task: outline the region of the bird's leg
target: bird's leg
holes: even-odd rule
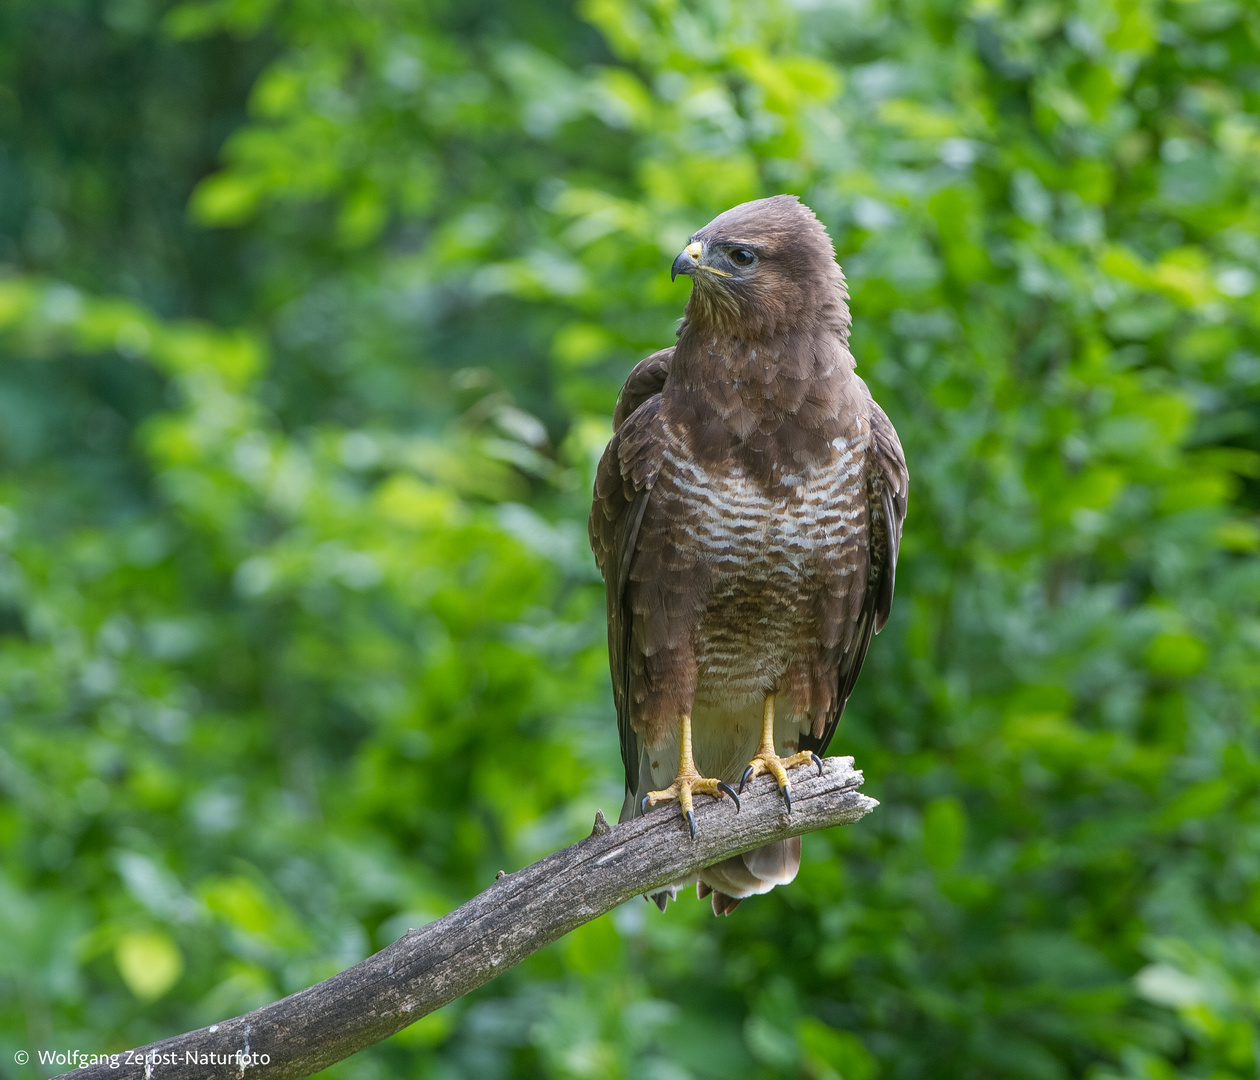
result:
[[[693,839],[696,833],[692,798],[693,794],[707,794],[717,799],[728,794],[734,801],[737,812],[739,808],[739,797],[730,786],[719,780],[702,777],[695,767],[692,752],[691,719],[689,712],[680,717],[679,762],[676,778],[669,788],[650,792],[642,799],[641,812],[658,803],[675,799],[679,802]]]
[[[772,774],[777,782],[788,812],[791,811],[790,784],[786,770],[800,765],[817,764],[820,777],[823,772],[823,762],[813,751],[803,751],[782,759],[776,752],[774,742],[774,712],[775,694],[767,695],[764,707],[762,735],[759,747],[743,776],[739,788],[740,794],[749,780],[764,773]]]

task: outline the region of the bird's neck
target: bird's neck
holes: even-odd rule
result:
[[[684,431],[698,454],[712,458],[736,456],[750,471],[770,482],[803,466],[829,461],[836,438],[847,438],[857,381],[853,362],[843,338],[831,331],[786,334],[751,342],[694,324],[683,326],[664,393],[666,416]]]
[[[753,339],[719,331],[698,323],[683,324],[671,366],[671,383],[688,394],[722,401],[737,402],[761,415],[797,412],[802,405],[801,392],[806,388],[825,394],[828,387],[838,387],[854,379],[855,363],[847,347],[847,339],[826,327],[810,332],[791,332]]]

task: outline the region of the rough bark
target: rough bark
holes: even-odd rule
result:
[[[878,804],[858,791],[863,777],[848,757],[826,759],[823,775],[794,771],[792,813],[787,814],[769,776],[753,781],[737,814],[730,800],[696,799],[697,836],[692,841],[675,805],[663,807],[630,822],[611,827],[599,812],[591,836],[516,873],[502,874],[490,888],[443,918],[407,934],[383,950],[330,979],[245,1015],[119,1054],[116,1060],[62,1074],[82,1080],[205,1080],[209,1078],[264,1080],[305,1077],[401,1030],[418,1019],[491,980],[543,946],[635,897],[696,873],[702,867],[772,841],[858,820]]]

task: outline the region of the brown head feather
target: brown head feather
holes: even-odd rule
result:
[[[780,195],[743,203],[719,215],[690,238],[701,243],[703,252],[694,276],[694,288],[686,310],[686,322],[750,343],[767,340],[790,330],[807,335],[828,330],[846,343],[850,323],[845,282],[829,236],[817,216],[794,195]],[[739,266],[730,256],[746,249],[756,260],[749,266]]]

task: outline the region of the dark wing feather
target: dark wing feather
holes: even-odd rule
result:
[[[864,662],[872,634],[882,630],[890,614],[895,581],[895,573],[908,497],[908,473],[902,447],[893,425],[879,406],[870,399],[872,438],[866,466],[867,516],[869,535],[866,581],[860,597],[860,607],[850,633],[846,633],[837,664],[837,693],[819,738],[806,734],[801,741],[801,749],[825,755]]]
[[[879,553],[880,571],[875,611],[874,631],[878,633],[883,628],[890,614],[895,582],[895,574],[907,505],[909,477],[903,450],[893,425],[881,408],[871,400],[871,420],[873,441],[872,480],[870,487],[872,503],[872,532],[873,552]]]
[[[619,393],[613,420],[615,432],[644,403],[662,391],[669,371],[675,349],[671,346],[652,355],[639,362],[631,372]]]
[[[630,723],[630,672],[631,616],[625,596],[642,520],[659,467],[660,441],[653,438],[662,390],[673,354],[672,347],[644,359],[632,371],[622,389],[614,415],[615,432],[598,466],[589,529],[591,546],[605,581],[610,667],[627,789],[634,792],[639,781],[640,746]]]

